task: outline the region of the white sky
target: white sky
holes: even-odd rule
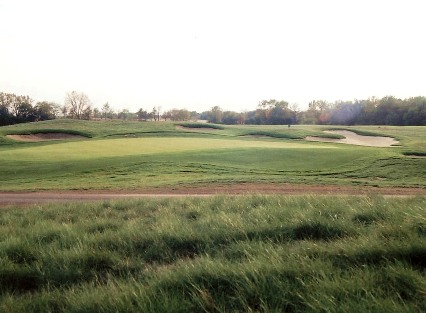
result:
[[[426,26],[424,20],[426,0],[381,1],[377,0],[304,0],[260,1],[218,0],[213,1],[161,0],[143,1],[121,0],[0,0],[0,91],[31,96],[36,101],[48,100],[63,104],[66,93],[73,90],[85,92],[97,108],[108,101],[117,111],[124,108],[134,111],[143,108],[149,110],[154,106],[161,106],[163,110],[174,108],[184,108],[201,112],[216,105],[229,110],[253,110],[260,100],[273,98],[299,104],[303,110],[309,101],[319,99],[331,101],[361,99],[391,95],[403,98],[421,95],[426,96]]]

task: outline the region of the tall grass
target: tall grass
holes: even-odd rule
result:
[[[355,197],[273,196],[218,196],[210,198],[155,199],[77,204],[45,205],[22,209],[11,208],[0,211],[0,312],[15,312],[325,312],[329,311],[362,312],[422,312],[426,310],[425,296],[426,290],[426,198],[385,198],[378,196]]]

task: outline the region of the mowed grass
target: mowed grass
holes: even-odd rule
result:
[[[11,207],[0,211],[0,312],[368,312],[426,312],[426,198],[385,198],[378,196],[349,197],[335,196],[252,196],[218,196],[205,198],[157,199],[35,206],[24,209]]]
[[[211,138],[184,138],[180,137],[172,138],[151,137],[149,138],[131,138],[109,139],[90,141],[78,141],[31,147],[19,147],[3,151],[1,155],[5,159],[12,159],[18,161],[26,161],[30,160],[45,161],[68,161],[98,159],[112,157],[123,157],[135,155],[174,153],[193,151],[199,151],[223,149],[257,148],[268,149],[336,149],[332,146],[320,146],[310,143],[264,141],[254,140],[250,141],[236,139],[232,140]]]
[[[316,184],[389,187],[426,187],[426,157],[411,157],[422,154],[425,148],[426,127],[382,127],[359,127],[350,129],[362,132],[390,135],[401,140],[402,147],[378,148],[326,143],[307,142],[301,139],[308,135],[321,135],[324,126],[225,126],[220,129],[194,131],[190,128],[183,128],[171,123],[102,121],[80,121],[59,120],[4,127],[0,127],[0,190],[103,189],[115,189],[190,188],[195,186],[224,185],[239,183],[277,183]],[[16,142],[3,136],[12,133],[51,132],[76,132],[87,136],[86,140],[28,143]],[[256,134],[262,137],[252,137]]]
[[[277,182],[333,184],[342,181],[347,184],[362,183],[363,177],[358,179],[350,177],[355,173],[365,176],[367,172],[360,172],[383,155],[381,151],[369,148],[350,149],[342,145],[324,145],[303,142],[201,138],[151,138],[116,139],[59,143],[39,146],[20,146],[4,151],[0,154],[1,162],[0,166],[3,180],[0,186],[0,190],[95,189],[117,189],[166,188],[214,184]],[[406,175],[413,174],[406,183],[416,186],[421,185],[422,172],[414,166],[410,173],[407,166],[404,170]],[[392,184],[401,184],[402,177],[388,181]],[[413,163],[423,161],[416,159]],[[381,179],[382,185],[387,181]]]

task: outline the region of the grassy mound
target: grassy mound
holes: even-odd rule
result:
[[[264,131],[259,130],[255,131],[250,131],[244,134],[244,136],[252,136],[269,137],[273,138],[292,139],[301,139],[305,138],[301,136],[296,134],[284,132]]]
[[[12,130],[7,133],[7,135],[21,135],[42,134],[48,134],[52,133],[61,134],[65,134],[81,136],[89,138],[93,137],[90,133],[83,131],[76,130],[72,129],[58,129],[52,128],[50,129],[28,129],[23,131],[21,130]]]
[[[175,125],[187,128],[203,129],[211,129],[224,130],[225,128],[225,127],[220,125],[207,123],[179,123]]]

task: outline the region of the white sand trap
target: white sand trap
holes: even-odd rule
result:
[[[62,133],[34,133],[36,134],[20,135],[8,135],[5,137],[19,141],[34,142],[44,141],[59,140],[80,139],[85,139],[86,137],[81,136],[77,135]]]
[[[344,139],[336,139],[320,137],[307,136],[304,140],[313,141],[340,143],[365,146],[378,147],[388,147],[398,145],[400,141],[394,140],[396,139],[390,137],[370,136],[365,136],[359,135],[353,132],[345,130],[335,130],[333,131],[323,131],[326,133],[341,135],[345,137]]]

